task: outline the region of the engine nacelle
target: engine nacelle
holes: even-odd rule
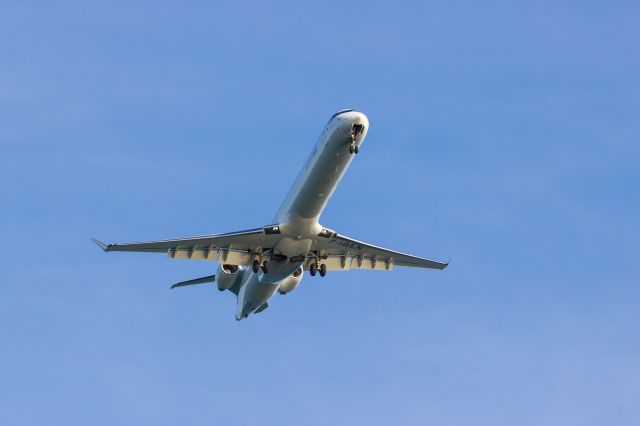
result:
[[[295,271],[280,284],[278,291],[280,294],[284,294],[288,293],[292,291],[297,287],[303,276],[303,269],[300,265]]]
[[[215,278],[219,290],[226,290],[232,287],[235,283],[238,278],[239,274],[239,267],[236,265],[227,264],[223,264],[219,266]]]

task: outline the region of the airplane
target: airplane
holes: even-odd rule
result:
[[[219,264],[216,274],[174,284],[171,288],[214,282],[220,291],[228,290],[236,295],[237,307],[235,318],[239,321],[266,309],[271,298],[277,293],[284,295],[296,289],[307,270],[311,276],[325,276],[328,271],[347,271],[355,269],[391,271],[394,266],[424,268],[442,270],[448,266],[448,262],[435,261],[395,251],[357,240],[323,226],[318,220],[349,165],[361,148],[369,128],[368,117],[352,109],[344,109],[331,116],[311,153],[270,225],[243,231],[159,241],[119,244],[106,244],[92,238],[95,243],[106,252],[133,252],[164,253],[173,259],[210,260]]]

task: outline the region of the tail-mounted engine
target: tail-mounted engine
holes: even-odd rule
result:
[[[297,287],[303,276],[303,267],[299,266],[294,272],[281,283],[278,289],[279,294],[284,294],[288,293],[292,291]]]
[[[237,265],[227,264],[220,265],[216,274],[216,280],[218,289],[222,291],[231,288],[235,283],[238,277],[239,268]]]

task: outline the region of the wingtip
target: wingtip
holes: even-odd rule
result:
[[[108,245],[92,237],[91,240],[103,250],[103,251],[107,252],[109,247]]]

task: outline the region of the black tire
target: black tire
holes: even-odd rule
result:
[[[259,261],[258,260],[254,260],[252,266],[252,270],[255,274],[256,273],[259,271],[260,267]]]
[[[349,148],[349,153],[352,154],[354,153],[354,149],[353,145],[350,145]]]
[[[311,276],[315,276],[317,271],[317,265],[316,263],[312,263],[310,266],[309,271]]]
[[[358,154],[359,150],[359,147],[356,145],[354,148],[354,153],[357,154]]]
[[[320,267],[319,272],[321,277],[324,277],[326,274],[326,264],[321,264]]]
[[[268,271],[268,263],[269,262],[265,261],[262,266],[261,268],[264,273],[266,274]]]

